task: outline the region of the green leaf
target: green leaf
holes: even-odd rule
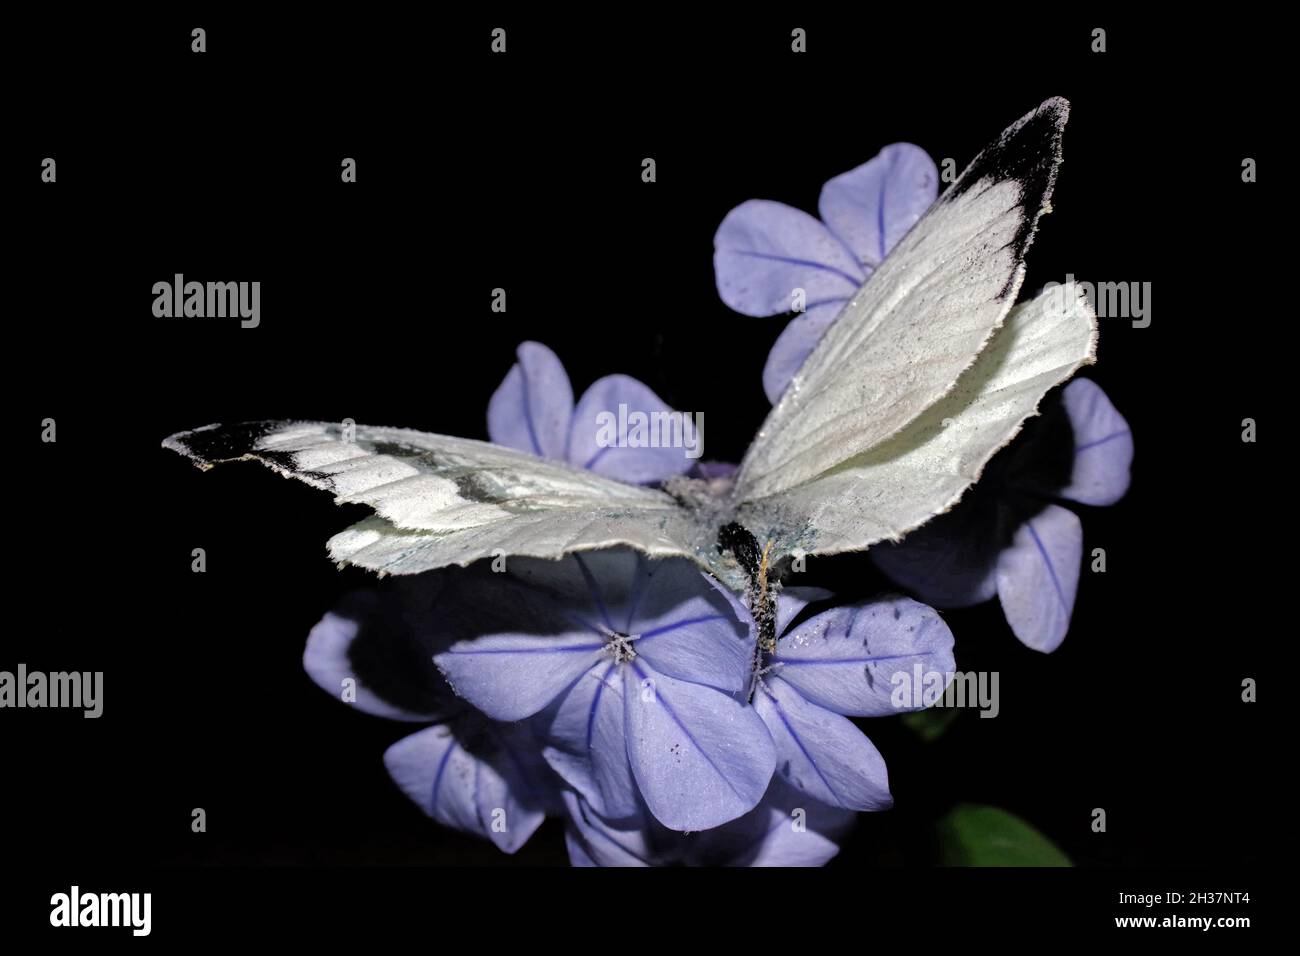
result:
[[[939,864],[947,866],[985,866],[1067,867],[1072,865],[1068,857],[1053,843],[1026,822],[1007,812],[994,807],[961,803],[936,823],[939,851]]]
[[[904,714],[901,719],[904,725],[926,743],[931,743],[940,738],[957,718],[960,712],[958,708],[932,707]]]

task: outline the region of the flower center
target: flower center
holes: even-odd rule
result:
[[[631,635],[615,631],[607,631],[604,651],[612,656],[615,663],[620,664],[629,662],[637,657],[631,643],[638,639],[640,635]]]

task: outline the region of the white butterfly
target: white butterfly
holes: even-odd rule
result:
[[[205,427],[171,436],[163,444],[203,466],[248,457],[333,494],[338,502],[367,504],[377,512],[329,540],[332,559],[384,573],[411,574],[502,554],[555,558],[574,551],[629,545],[655,557],[690,557],[737,591],[748,586],[755,563],[718,539],[721,529],[738,523],[777,563],[793,556],[855,551],[899,537],[955,504],[992,455],[1013,437],[1047,391],[1094,358],[1097,321],[1089,306],[1067,286],[1013,307],[1024,273],[1023,257],[1053,191],[1068,103],[1052,98],[1013,125],[980,154],[899,243],[830,327],[769,415],[747,453],[728,492],[718,496],[704,483],[677,478],[662,490],[625,484],[579,469],[488,443],[403,429],[356,426],[354,434],[335,423],[277,421]]]

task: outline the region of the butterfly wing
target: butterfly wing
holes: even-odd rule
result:
[[[764,499],[745,501],[739,507],[736,519],[762,541],[773,540],[778,553],[804,552],[826,554],[860,550],[880,540],[894,540],[955,504],[995,452],[1012,439],[1046,392],[1093,358],[1096,340],[1096,318],[1085,300],[1078,297],[1073,286],[1061,286],[1015,308],[954,389],[893,436],[802,484]]]
[[[328,546],[332,559],[383,573],[412,574],[452,564],[462,565],[499,554],[555,558],[572,551],[628,545],[654,556],[698,557],[695,539],[700,532],[688,514],[672,497],[658,490],[627,484],[497,445],[405,429],[344,425],[336,423],[268,421],[233,425],[215,425],[171,436],[163,444],[205,468],[228,460],[258,460],[282,474],[333,494],[337,502],[369,505],[377,513],[331,538]]]
[[[830,327],[771,412],[736,476],[737,519],[760,539],[773,538],[781,549],[825,553],[861,549],[884,538],[894,539],[952,505],[993,453],[1014,435],[1047,390],[1093,357],[1096,322],[1086,304],[1062,287],[1018,309],[1016,321],[1007,322],[1024,275],[1024,257],[1041,215],[1048,211],[1069,104],[1054,98],[1021,119],[984,150],[910,231]]]

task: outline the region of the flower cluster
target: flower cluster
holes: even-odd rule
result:
[[[891,805],[884,760],[849,716],[879,716],[899,712],[891,700],[894,673],[952,671],[952,635],[933,610],[903,597],[804,613],[808,603],[827,600],[827,593],[790,587],[779,596],[777,648],[766,656],[755,653],[756,628],[747,608],[690,563],[679,559],[655,562],[629,550],[609,550],[550,561],[517,559],[500,575],[484,567],[433,573],[396,583],[389,591],[354,594],[313,628],[303,662],[315,683],[374,715],[431,725],[390,747],[385,761],[395,781],[434,820],[490,838],[509,853],[522,844],[548,813],[565,812],[575,861],[610,859],[610,843],[647,860],[714,858],[715,854],[823,862],[830,833],[842,830],[854,811],[882,809]],[[754,827],[775,815],[790,827]]]
[[[953,672],[953,634],[932,607],[898,595],[840,605],[824,590],[790,586],[776,593],[775,641],[763,641],[750,606],[687,560],[653,560],[626,548],[571,554],[558,561],[511,558],[423,574],[351,596],[315,625],[303,661],[314,682],[369,714],[426,726],[389,747],[384,760],[393,780],[429,817],[515,852],[548,816],[563,818],[573,865],[823,865],[857,813],[885,809],[892,803],[884,759],[854,720],[900,713],[896,676]],[[1078,517],[1056,500],[1106,506],[1124,494],[1133,448],[1127,425],[1095,383],[1079,380],[1064,389],[1047,412],[996,458],[960,505],[895,545],[873,549],[870,556],[900,585],[937,607],[958,607],[999,596],[1013,632],[1029,646],[1050,652],[1065,636],[1078,582],[1083,543]],[[777,203],[750,201],[731,211],[717,231],[715,263],[719,293],[730,307],[755,317],[797,312],[773,348],[764,372],[764,388],[774,402],[839,311],[936,197],[938,177],[932,160],[917,147],[899,143],[823,187],[818,219]],[[494,442],[631,483],[656,484],[683,474],[725,483],[732,466],[695,463],[681,448],[612,446],[597,439],[599,414],[620,406],[647,414],[672,411],[644,384],[620,374],[599,379],[577,400],[558,356],[539,343],[525,342],[488,408],[488,432]]]

